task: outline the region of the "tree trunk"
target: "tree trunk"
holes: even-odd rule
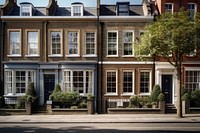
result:
[[[182,84],[181,79],[181,67],[177,67],[177,76],[178,84],[177,99],[177,116],[178,118],[182,118],[182,108],[181,93]]]

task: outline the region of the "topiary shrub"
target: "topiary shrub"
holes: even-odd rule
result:
[[[189,93],[185,93],[182,97],[182,101],[190,101],[190,94]]]
[[[165,101],[165,95],[162,93],[161,92],[158,96],[158,100],[161,101]]]
[[[200,107],[200,90],[194,90],[196,91],[192,91],[191,94],[191,102],[192,106],[196,107]]]
[[[28,88],[26,92],[26,95],[29,95],[35,97],[37,96],[37,94],[34,87],[34,83],[29,83],[28,86]]]
[[[57,83],[54,89],[53,93],[60,92],[62,92],[61,88],[62,87],[58,84]]]
[[[34,83],[29,83],[28,88],[26,92],[26,97],[27,95],[26,99],[27,97],[26,101],[32,103],[37,99],[37,94],[35,90]]]
[[[140,104],[142,100],[141,99],[140,97],[136,96],[131,96],[130,98],[129,107],[133,108],[137,108],[141,107],[141,104]]]
[[[49,100],[51,100],[55,102],[60,102],[61,101],[60,97],[61,99],[61,95],[62,91],[61,88],[59,84],[55,84],[57,85],[54,87],[53,93],[49,96]]]
[[[153,90],[151,94],[151,101],[154,102],[158,102],[158,97],[161,92],[160,85],[156,84],[155,86],[154,84]]]

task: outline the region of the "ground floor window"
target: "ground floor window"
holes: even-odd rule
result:
[[[200,71],[185,71],[185,89],[186,89],[190,92],[197,89],[200,89]]]
[[[88,93],[93,94],[94,86],[94,72],[91,70],[68,70],[64,71],[64,90],[67,91],[76,91],[80,93],[81,95],[90,94]]]
[[[150,82],[151,77],[150,79],[151,74],[150,71],[149,71],[144,70],[140,71],[140,94],[146,94],[150,93],[150,84],[151,80]]]
[[[129,93],[133,93],[134,79],[134,72],[131,70],[125,70],[127,71],[123,71],[123,92],[124,94]]]
[[[106,92],[108,94],[116,94],[117,90],[117,71],[109,70],[111,71],[107,71],[106,76],[106,89],[107,87]]]
[[[27,88],[29,83],[31,82],[35,83],[35,71],[33,70],[6,70],[5,73],[5,95],[12,94],[12,95],[15,94],[25,94],[26,88]]]

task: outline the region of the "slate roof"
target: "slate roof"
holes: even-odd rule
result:
[[[57,9],[54,16],[71,16],[71,7],[61,7],[57,8]],[[96,8],[92,7],[84,7],[84,16],[95,16],[97,13]]]
[[[54,16],[71,16],[71,7],[58,7],[55,12]],[[97,12],[95,7],[84,7],[84,16],[96,16]],[[46,8],[44,7],[35,7],[35,14],[34,12],[33,16],[46,16]],[[8,14],[8,16],[19,16],[20,14],[20,8],[19,6],[15,6]]]
[[[116,16],[116,5],[101,5],[100,8],[100,15],[103,16]],[[143,7],[142,5],[130,5],[129,8],[130,8],[129,11],[129,16],[144,16]]]

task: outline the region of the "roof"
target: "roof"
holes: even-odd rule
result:
[[[46,8],[44,7],[35,7],[35,11],[33,16],[45,16],[46,14]],[[20,7],[18,6],[14,6],[8,14],[8,16],[20,16]]]
[[[100,8],[100,15],[103,16],[116,16],[116,5],[101,5]],[[144,16],[143,7],[142,5],[130,5],[129,8],[129,16]]]

